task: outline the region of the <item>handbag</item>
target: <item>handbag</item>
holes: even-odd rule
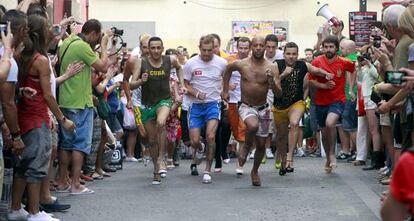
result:
[[[124,108],[123,124],[124,128],[129,129],[136,129],[137,127],[136,125],[134,111],[132,109]]]
[[[103,94],[97,94],[98,101],[97,110],[98,114],[101,119],[105,120],[109,118],[110,112],[111,111],[109,106],[105,99]]]

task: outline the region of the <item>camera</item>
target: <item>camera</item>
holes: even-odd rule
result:
[[[234,37],[233,39],[235,40],[233,41],[237,41],[236,42],[241,38],[239,37]]]
[[[385,83],[388,83],[396,85],[401,85],[403,82],[404,81],[403,78],[405,75],[405,73],[400,71],[387,71],[385,74]]]
[[[122,47],[127,47],[127,43],[125,41],[123,44],[122,42]]]
[[[7,24],[5,23],[0,23],[0,31],[4,32],[5,35],[7,35]]]
[[[371,37],[373,37],[373,46],[376,48],[380,48],[381,46],[381,36],[375,35]]]
[[[357,58],[359,63],[360,62],[361,62],[365,60],[371,61],[371,57],[370,53],[363,53],[361,56],[360,54]]]
[[[115,36],[122,36],[124,32],[124,30],[123,29],[119,29],[115,27],[112,27],[111,29],[113,32]]]

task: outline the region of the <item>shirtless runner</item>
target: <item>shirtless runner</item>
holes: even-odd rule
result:
[[[267,94],[270,87],[276,96],[281,95],[281,89],[278,69],[276,65],[264,59],[265,45],[265,41],[264,37],[258,36],[252,39],[252,56],[229,64],[226,69],[224,76],[224,81],[223,98],[228,100],[229,96],[229,81],[233,71],[238,71],[241,76],[241,101],[239,104],[239,114],[246,125],[246,135],[245,144],[240,148],[239,161],[239,167],[244,165],[250,148],[255,140],[256,149],[253,167],[251,171],[252,186],[261,186],[260,176],[259,178],[258,170],[265,153],[265,146],[266,138],[269,133],[269,125],[271,122],[269,105],[267,102]]]

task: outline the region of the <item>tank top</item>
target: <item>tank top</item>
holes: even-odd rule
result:
[[[162,100],[171,98],[169,82],[170,78],[171,64],[170,56],[162,56],[162,62],[161,67],[157,68],[152,66],[149,61],[148,58],[144,57],[142,58],[141,69],[141,73],[148,73],[148,81],[142,85],[142,104],[148,107],[154,106],[155,105]]]
[[[50,120],[48,112],[48,106],[43,96],[43,92],[41,87],[40,82],[39,76],[34,76],[31,71],[31,67],[36,59],[43,55],[36,53],[33,58],[33,59],[29,65],[28,71],[26,79],[22,82],[21,87],[29,87],[35,89],[37,92],[33,99],[29,99],[24,96],[22,96],[19,100],[17,108],[18,110],[18,118],[20,130],[22,135],[34,128],[41,128],[43,122],[50,129]]]

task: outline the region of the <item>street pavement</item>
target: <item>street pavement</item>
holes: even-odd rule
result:
[[[252,187],[249,173],[253,160],[248,161],[245,167],[245,175],[238,179],[235,174],[235,159],[229,164],[223,166],[223,172],[218,174],[212,174],[213,184],[201,184],[203,163],[199,168],[200,176],[190,176],[190,161],[182,160],[180,166],[168,172],[167,178],[163,178],[161,185],[157,186],[152,185],[152,163],[147,168],[141,163],[124,163],[124,169],[116,172],[109,178],[91,183],[87,186],[96,192],[91,195],[73,196],[66,194],[56,194],[61,202],[71,204],[72,208],[67,213],[55,213],[56,217],[66,221],[147,221],[187,221],[200,220],[229,221],[252,220],[264,221],[268,220],[289,221],[304,220],[333,221],[372,221],[379,220],[380,199],[380,193],[388,188],[377,183],[375,171],[366,172],[348,163],[338,163],[338,167],[333,174],[324,174],[324,159],[305,157],[299,159],[295,157],[295,171],[282,177],[278,173],[273,167],[274,160],[268,160],[260,169],[262,187]]]

